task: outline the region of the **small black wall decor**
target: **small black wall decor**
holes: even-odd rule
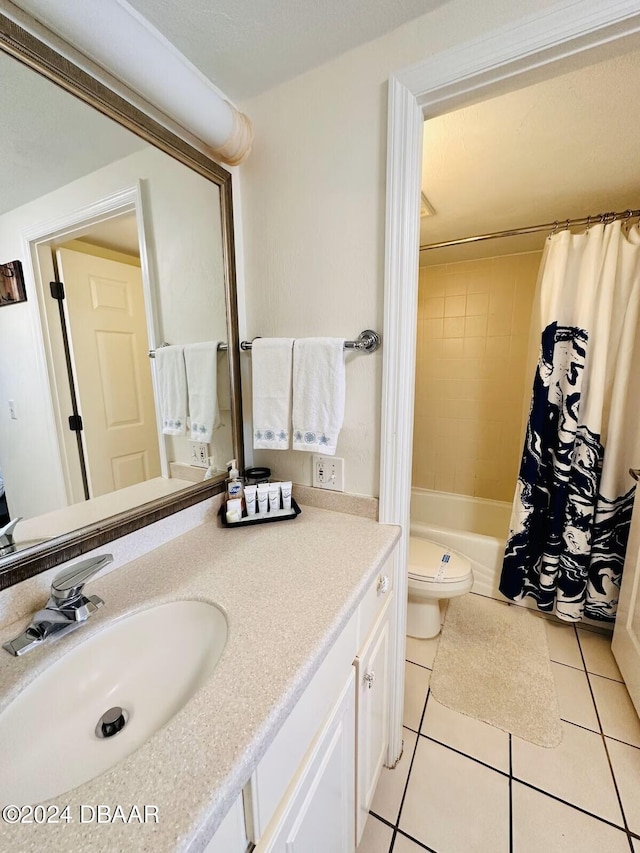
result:
[[[25,287],[21,261],[17,260],[0,265],[0,307],[7,305],[26,301],[27,297]]]

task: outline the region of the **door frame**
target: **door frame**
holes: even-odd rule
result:
[[[140,260],[149,349],[155,349],[160,341],[159,310],[154,290],[151,285],[150,254],[143,204],[143,180],[137,180],[135,184],[80,208],[69,209],[55,218],[38,224],[24,231],[21,236],[26,267],[34,282],[38,310],[34,311],[35,341],[38,365],[43,385],[49,389],[51,415],[56,437],[57,456],[56,464],[63,482],[67,505],[74,502],[74,485],[78,469],[76,440],[69,443],[68,414],[71,410],[70,395],[66,373],[55,369],[55,358],[60,349],[60,336],[58,312],[49,293],[50,269],[45,267],[43,249],[47,249],[52,242],[72,239],[79,236],[90,227],[128,213],[135,213],[139,242]],[[156,424],[160,456],[161,476],[169,477],[169,467],[165,443],[161,434],[155,371],[151,370],[156,412]]]
[[[389,78],[387,153],[382,400],[386,401],[381,413],[380,522],[400,525],[402,532],[397,551],[397,590],[394,637],[395,682],[390,719],[388,766],[394,766],[402,753],[402,729],[407,587],[407,560],[411,481],[417,309],[420,208],[423,127],[425,119],[506,93],[610,57],[621,52],[640,31],[640,7],[637,0],[565,0],[537,13],[531,14],[397,72]]]

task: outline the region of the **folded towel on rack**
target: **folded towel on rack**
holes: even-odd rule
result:
[[[345,396],[345,359],[343,338],[307,338],[295,340],[293,354],[293,449],[335,455],[338,437],[344,418]]]
[[[190,423],[190,440],[207,443],[211,441],[213,431],[221,425],[219,414],[217,387],[217,369],[218,341],[212,341],[185,345],[184,350]]]
[[[291,406],[292,356],[293,338],[258,338],[253,341],[252,350],[252,365],[254,449],[288,449],[291,418]]]
[[[187,385],[184,355],[184,346],[180,345],[158,347],[155,351],[155,362],[158,392],[163,434],[178,436],[185,435],[187,420]]]

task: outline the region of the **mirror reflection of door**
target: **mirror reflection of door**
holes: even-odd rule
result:
[[[70,466],[74,472],[73,493],[80,499],[86,494],[93,498],[160,476],[160,464],[143,291],[139,256],[95,245],[99,238],[104,245],[109,225],[105,224],[104,233],[97,227],[92,236],[66,244],[55,251],[58,275],[65,288],[64,311],[68,328],[69,354],[78,411],[82,421],[81,441],[75,446],[82,452],[87,484],[87,493],[81,479],[81,466]],[[129,217],[133,231],[130,249],[137,239],[134,217]]]

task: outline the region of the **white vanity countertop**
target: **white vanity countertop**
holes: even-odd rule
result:
[[[176,716],[143,746],[111,770],[51,802],[61,807],[70,804],[74,823],[50,825],[8,825],[0,819],[0,849],[26,851],[150,851],[203,850],[372,581],[399,537],[399,528],[379,524],[366,518],[304,506],[297,520],[230,530],[207,523],[104,577],[88,582],[87,591],[102,597],[107,604],[75,633],[17,659],[0,652],[0,712],[32,679],[55,660],[118,617],[171,600],[196,599],[217,603],[227,614],[230,636],[213,676]],[[79,823],[79,805],[120,804],[127,811],[134,805],[157,805],[160,823],[140,825]],[[24,619],[0,630],[0,644],[24,629]]]

